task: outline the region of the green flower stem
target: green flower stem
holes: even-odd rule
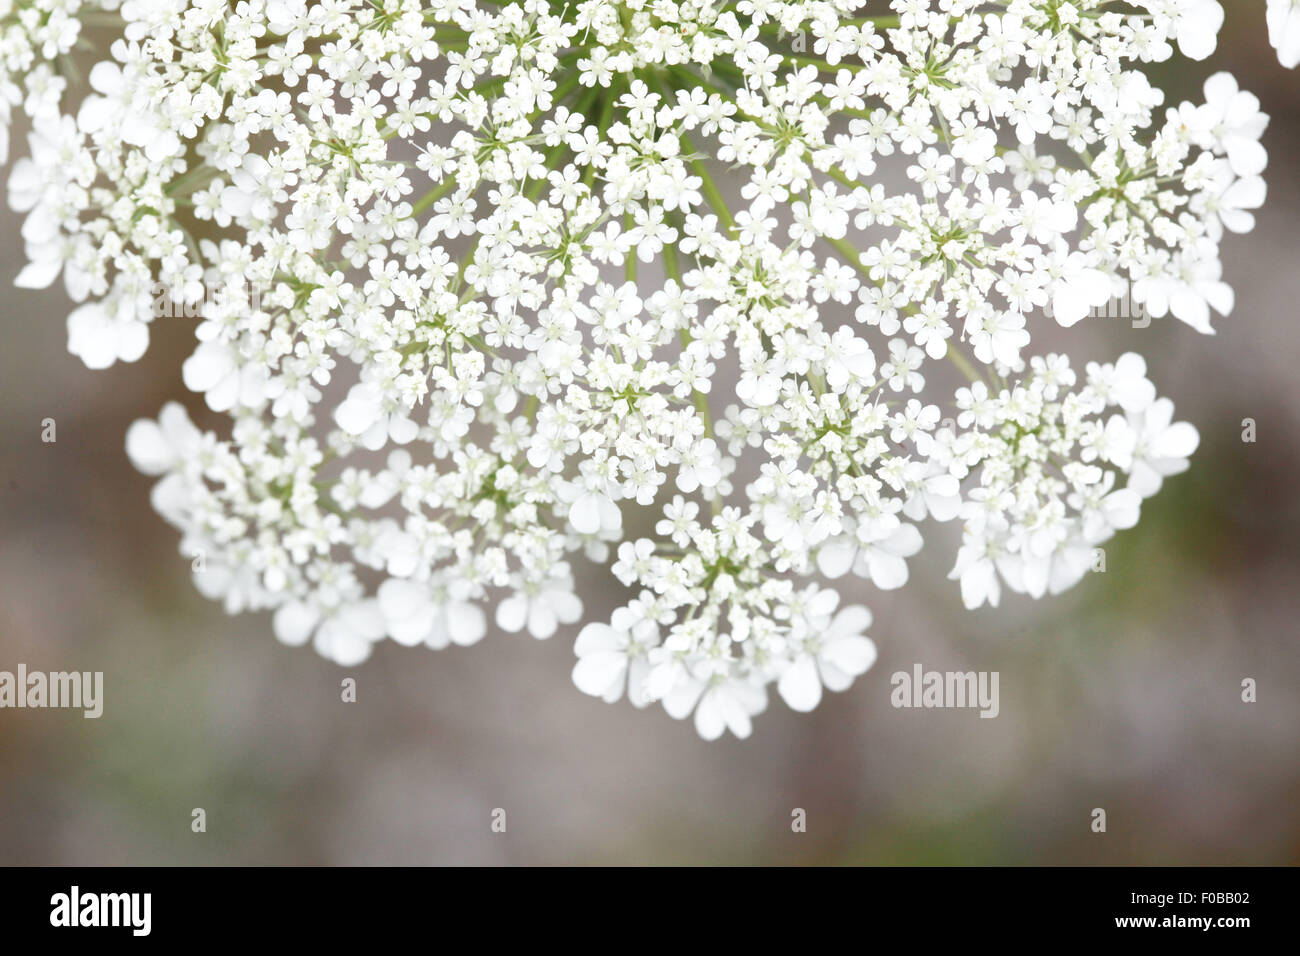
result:
[[[843,62],[833,65],[822,59],[792,55],[783,55],[782,60],[800,66],[814,66],[821,72],[833,74],[837,73],[841,70],[857,71],[865,69],[865,65]]]
[[[204,164],[197,169],[172,181],[165,189],[166,195],[174,198],[181,195],[186,195],[211,181],[217,175],[217,171],[214,167]]]
[[[707,396],[698,390],[692,390],[693,404],[699,417],[703,424],[705,433],[708,437],[716,439],[714,424]],[[664,245],[664,265],[666,274],[681,286],[682,281],[676,248],[671,245]],[[715,489],[710,497],[710,507],[713,514],[719,513],[722,507],[722,499]],[[687,328],[681,328],[679,336],[684,350],[693,340]]]
[[[702,192],[708,203],[730,234],[735,232],[734,220],[719,189],[709,173],[705,164],[699,156],[694,154],[694,149],[690,141],[684,135],[680,137],[682,147],[692,156],[690,163],[691,167],[702,180]]]
[[[625,277],[628,282],[635,283],[637,278],[638,266],[638,259],[635,249],[629,249],[628,253],[625,257]],[[624,213],[622,227],[625,235],[634,227],[634,220],[631,213]]]
[[[841,239],[834,239],[824,235],[819,237],[835,249],[846,262],[851,265],[873,284],[878,285],[877,281],[871,276],[869,268],[862,263],[860,257],[862,253],[845,240]]]
[[[677,282],[679,286],[682,285],[679,263],[676,247],[672,244],[666,244],[663,250],[665,271],[669,278]]]
[[[413,204],[410,218],[414,218],[420,215],[456,186],[456,179],[454,175],[449,175],[444,181],[427,192]]]
[[[871,25],[879,29],[888,29],[900,27],[900,15],[888,15],[868,16],[852,19],[847,19],[839,21],[840,26],[860,26]],[[777,22],[769,22],[757,27],[761,33],[775,33],[781,36],[795,36],[804,31],[787,31]]]
[[[949,341],[946,356],[971,383],[986,381],[984,377],[980,375],[968,359],[956,349],[952,342]]]
[[[580,81],[580,74],[575,69],[571,76],[566,80],[558,85],[555,90],[551,93],[552,102],[557,105],[563,102],[566,97],[577,87]],[[545,111],[539,111],[534,117],[542,115]]]
[[[694,405],[704,424],[707,436],[714,437],[714,429],[711,413],[706,394],[694,389],[693,394]],[[670,244],[664,247],[663,254],[665,271],[668,277],[681,286],[682,278],[676,247]],[[679,336],[684,348],[689,345],[692,339],[688,328],[682,328]]]
[[[615,103],[612,86],[608,94],[601,99],[601,111],[596,123],[596,129],[601,132],[607,130],[611,122]],[[590,189],[595,180],[597,167],[590,163],[584,173],[583,183]]]
[[[473,262],[481,236],[476,233],[469,247],[462,258],[460,266],[452,287],[452,292],[459,292],[464,282],[468,266]],[[458,305],[463,305],[472,299],[477,294],[477,290],[469,288],[461,295]]]

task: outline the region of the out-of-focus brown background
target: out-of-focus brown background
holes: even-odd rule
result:
[[[880,658],[873,671],[805,717],[774,700],[749,741],[700,742],[689,723],[582,696],[570,683],[573,627],[549,641],[495,633],[476,648],[432,652],[382,644],[371,662],[349,671],[273,641],[268,615],[229,617],[194,591],[174,533],[148,506],[149,480],[133,471],[122,450],[125,427],[175,397],[197,407],[178,379],[193,336],[187,320],[160,320],[144,361],[93,373],[66,351],[64,291],[30,293],[8,287],[23,261],[16,214],[0,242],[0,669],[104,671],[105,715],[91,721],[72,711],[0,710],[0,864],[709,863],[1030,863],[1253,864],[1300,863],[1300,666],[1296,480],[1300,470],[1300,356],[1295,333],[1300,292],[1300,76],[1280,67],[1267,43],[1262,3],[1233,3],[1214,59],[1163,70],[1171,101],[1199,97],[1199,82],[1214,69],[1231,69],[1271,115],[1269,199],[1254,233],[1224,241],[1225,275],[1237,290],[1237,308],[1209,339],[1170,319],[1138,331],[1122,320],[1095,319],[1056,339],[1081,361],[1140,349],[1160,390],[1203,435],[1193,466],[1146,506],[1141,524],[1109,544],[1107,568],[1064,597],[1036,602],[1013,596],[997,611],[965,612],[948,572],[952,542],[936,532],[904,591],[850,593],[873,607]],[[891,708],[889,676],[918,662],[930,669],[1000,671],[1001,716]],[[340,702],[340,680],[356,677],[358,702]],[[1105,808],[1109,832],[1091,833],[1091,810]],[[42,419],[57,420],[57,443],[41,443]],[[791,833],[792,809],[807,810],[807,833]],[[1241,681],[1258,680],[1258,702],[1242,703]],[[191,810],[206,810],[207,833],[191,833]],[[1242,419],[1257,421],[1258,442],[1242,443]],[[494,808],[507,810],[507,833],[490,830]]]

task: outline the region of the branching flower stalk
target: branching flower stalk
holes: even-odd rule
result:
[[[352,666],[382,640],[437,648],[479,642],[489,623],[544,639],[584,619],[572,563],[606,564],[627,595],[609,620],[580,627],[573,680],[584,693],[691,716],[702,737],[747,736],[772,687],[792,709],[807,711],[872,667],[871,613],[826,584],[852,575],[885,591],[903,586],[928,522],[960,522],[962,542],[952,572],[968,608],[998,604],[1004,589],[1039,597],[1077,584],[1101,543],[1137,522],[1142,501],[1186,466],[1199,438],[1156,393],[1138,353],[1076,369],[1065,354],[1029,354],[1034,328],[1074,325],[1118,296],[1205,333],[1233,306],[1217,254],[1224,232],[1247,232],[1265,195],[1259,102],[1222,72],[1205,83],[1205,103],[1169,105],[1143,72],[1148,63],[1211,54],[1224,13],[1216,0],[786,1],[295,0],[71,2],[3,3],[4,103],[31,118],[28,147],[8,179],[30,260],[16,281],[27,288],[63,281],[76,306],[68,319],[69,349],[93,369],[140,358],[159,315],[202,314],[181,377],[228,425],[204,431],[174,402],[127,432],[127,454],[157,480],[152,501],[197,561],[196,586],[231,612],[273,610],[276,637]],[[1292,8],[1270,3],[1268,26],[1284,63],[1298,47]],[[78,40],[114,36],[80,89],[69,71]]]

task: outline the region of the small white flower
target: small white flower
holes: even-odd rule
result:
[[[1199,249],[1176,257],[1168,269],[1136,281],[1132,287],[1134,301],[1143,304],[1150,316],[1160,319],[1169,313],[1205,335],[1216,334],[1210,323],[1211,308],[1226,316],[1231,313],[1235,300],[1233,290],[1222,279],[1222,266],[1219,260],[1206,254],[1205,250]]]
[[[1056,241],[1056,249],[1049,270],[1053,280],[1051,288],[1051,314],[1062,327],[1071,327],[1099,306],[1105,305],[1111,299],[1111,281],[1107,275],[1094,267],[1092,258],[1083,252],[1069,252],[1065,241],[1058,237]]]
[[[1241,177],[1258,176],[1267,166],[1267,154],[1260,141],[1269,121],[1268,116],[1260,111],[1258,98],[1254,94],[1239,89],[1236,79],[1230,73],[1220,72],[1208,78],[1204,85],[1206,102],[1199,110],[1198,122],[1202,127],[1207,145],[1226,156],[1234,173]]]
[[[778,689],[785,703],[796,711],[806,712],[815,709],[822,697],[822,687],[838,692],[847,690],[854,678],[869,670],[877,657],[876,646],[864,633],[872,624],[872,615],[866,607],[856,605],[842,608],[834,617],[810,622],[802,638],[797,645],[798,649],[778,680]],[[838,599],[834,592],[826,592]]]
[[[313,647],[323,656],[344,667],[356,666],[369,658],[374,644],[383,637],[385,631],[383,618],[375,601],[367,600],[345,605],[326,613],[302,602],[292,602],[279,608],[272,622],[278,639],[291,646],[298,646],[312,639]]]
[[[1104,400],[1118,405],[1127,412],[1140,412],[1149,406],[1156,398],[1155,387],[1146,376],[1147,366],[1145,359],[1139,354],[1130,352],[1122,355],[1112,364],[1089,363],[1087,367],[1089,383]]]
[[[1001,594],[999,572],[1005,575],[1013,573],[1014,557],[1005,552],[993,542],[969,531],[965,536],[949,578],[959,581],[964,606],[968,609],[976,609],[987,603],[994,607],[999,605]]]
[[[386,632],[398,643],[408,647],[423,644],[439,650],[452,642],[459,646],[469,646],[478,642],[486,633],[486,619],[481,609],[473,602],[453,600],[436,601],[426,582],[390,578],[380,585],[377,592],[378,603],[385,622]]]
[[[579,534],[592,535],[604,532],[617,532],[622,526],[621,510],[607,493],[588,491],[580,491],[569,507],[569,520],[573,527]]]
[[[572,578],[556,575],[539,586],[530,585],[504,599],[497,605],[496,622],[504,631],[516,632],[526,629],[534,638],[543,639],[551,637],[561,624],[571,624],[581,617],[582,603],[572,590]]]
[[[1276,49],[1279,60],[1284,67],[1293,68],[1300,64],[1300,3],[1295,0],[1269,0],[1266,15],[1270,44]]]
[[[854,532],[841,535],[823,545],[818,552],[818,567],[827,577],[838,578],[852,570],[855,574],[870,580],[883,590],[892,590],[903,586],[908,578],[907,558],[918,553],[923,544],[922,537],[914,525],[899,522],[895,516],[882,516],[876,519],[862,522]]]
[[[191,421],[184,407],[175,402],[169,402],[161,409],[157,422],[147,419],[136,420],[126,433],[126,451],[133,465],[140,471],[149,475],[160,475],[172,470],[189,460],[200,447],[201,434]]]
[[[1172,17],[1172,32],[1183,54],[1194,60],[1203,60],[1213,53],[1217,45],[1217,35],[1224,21],[1224,11],[1218,0],[1143,0],[1143,5],[1161,14]]]
[[[620,699],[626,689],[630,701],[640,709],[651,701],[645,689],[650,669],[647,650],[659,644],[657,629],[651,622],[637,620],[628,608],[619,608],[614,614],[610,624],[596,622],[584,626],[576,640],[574,650],[578,660],[573,669],[572,680],[579,690],[612,703]]]
[[[69,315],[67,322],[69,352],[81,359],[89,369],[106,369],[118,361],[133,362],[139,359],[147,349],[149,338],[147,325],[135,317],[133,310],[109,307],[104,303],[94,302],[80,306]]]
[[[717,679],[708,683],[692,679],[664,698],[665,710],[676,719],[681,719],[694,711],[694,727],[702,739],[713,742],[728,730],[739,739],[747,739],[752,732],[752,718],[766,709],[767,699],[764,689],[741,679]]]
[[[1140,413],[1130,413],[1130,421],[1137,435],[1129,486],[1143,497],[1150,497],[1159,491],[1164,478],[1181,473],[1188,468],[1190,457],[1199,445],[1199,434],[1194,426],[1186,422],[1173,422],[1174,403],[1165,398],[1159,398]]]
[[[335,420],[346,432],[357,437],[363,446],[374,451],[382,448],[390,439],[398,444],[406,444],[414,440],[418,432],[418,427],[406,414],[404,410],[393,408],[379,387],[369,383],[360,383],[353,386],[345,400],[340,403],[335,413]]]

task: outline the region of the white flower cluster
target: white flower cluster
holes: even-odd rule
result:
[[[1158,492],[1165,477],[1185,471],[1199,438],[1191,424],[1172,421],[1173,405],[1168,399],[1157,399],[1141,356],[1128,352],[1112,365],[1088,364],[1086,387],[1075,392],[1076,377],[1064,355],[1035,360],[1025,382],[994,397],[982,382],[957,392],[959,436],[951,442],[956,472],[975,471],[979,479],[962,506],[965,536],[951,577],[959,580],[967,607],[999,603],[1002,580],[1015,591],[1038,597],[1073,587],[1094,564],[1094,549],[1115,534],[1138,523],[1141,500]],[[1120,409],[1103,421],[1101,416],[1109,408]],[[1116,488],[1118,476],[1126,476],[1125,487]]]
[[[1224,231],[1246,232],[1264,198],[1263,113],[1226,73],[1210,78],[1204,103],[1167,107],[1145,64],[1212,52],[1224,13],[1216,0],[895,0],[879,14],[852,0],[322,0],[124,0],[111,56],[89,71],[90,94],[60,113],[54,61],[69,48],[87,4],[6,4],[6,76],[23,76],[33,133],[8,182],[31,258],[18,283],[40,288],[62,275],[73,300],[68,347],[93,368],[140,357],[153,319],[216,288],[245,290],[205,301],[183,382],[230,422],[222,434],[197,428],[178,404],[130,428],[126,449],[141,471],[160,476],[153,500],[196,560],[198,588],[231,611],[273,609],[276,636],[353,665],[379,640],[437,647],[478,642],[489,624],[546,638],[583,618],[572,562],[608,562],[631,598],[608,621],[581,628],[573,679],[583,692],[693,716],[701,736],[747,735],[773,683],[789,707],[807,711],[872,666],[871,613],[817,582],[852,574],[886,590],[904,585],[926,520],[963,522],[955,570],[967,606],[998,602],[1001,584],[1036,597],[1077,582],[1095,545],[1136,522],[1141,499],[1186,465],[1197,436],[1154,391],[1138,354],[1087,368],[1082,388],[1064,356],[1028,357],[1032,323],[1074,324],[1118,294],[1205,332],[1233,305],[1217,256]],[[943,381],[951,360],[972,382],[947,400],[925,381]]]
[[[78,40],[83,22],[118,6],[118,0],[45,0],[35,3],[10,0],[0,0],[0,162],[8,160],[13,107],[19,106],[26,116],[34,120],[49,121],[58,117],[61,98],[68,84],[58,68],[60,61],[65,61]]]

